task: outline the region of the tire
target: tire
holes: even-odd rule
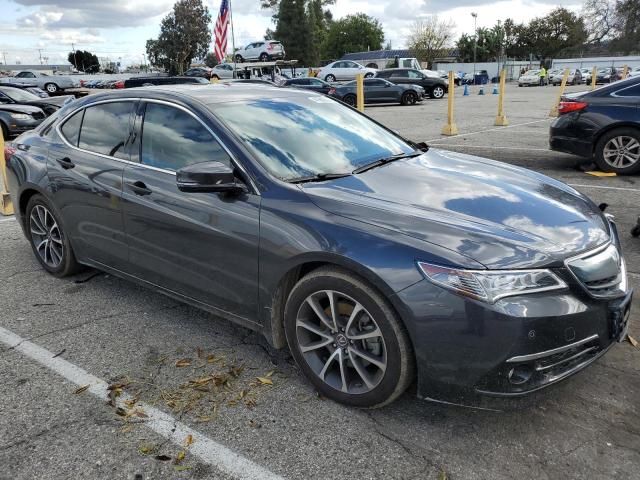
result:
[[[631,235],[636,238],[640,237],[640,225],[636,225],[631,231]]]
[[[243,63],[244,61],[243,57],[241,55],[237,54],[235,57],[236,62],[239,63]]]
[[[48,83],[44,85],[45,89],[49,94],[53,94],[57,93],[59,89],[57,85],[54,83]]]
[[[392,402],[402,394],[413,380],[415,367],[414,355],[406,329],[397,315],[383,296],[359,277],[341,268],[323,267],[309,273],[294,286],[285,305],[284,319],[286,337],[293,356],[303,373],[323,396],[347,405],[363,408],[377,408]],[[337,318],[337,327],[333,331],[328,327],[335,324],[331,318]],[[331,296],[337,308],[330,309]],[[316,312],[320,312],[328,323],[322,321]],[[348,321],[355,311],[360,313],[355,314],[353,322]],[[315,347],[303,353],[303,347]],[[369,335],[367,340],[354,338]],[[366,355],[372,362],[364,360]]]
[[[65,277],[79,272],[83,268],[77,262],[68,238],[64,233],[60,219],[57,213],[42,195],[38,194],[31,197],[27,205],[25,219],[27,236],[37,259],[45,270],[55,277]]]
[[[336,77],[332,74],[327,74],[329,75],[326,75],[324,80],[327,82],[334,82],[336,81]]]
[[[595,148],[595,161],[602,171],[613,172],[622,175],[628,175],[640,172],[640,130],[632,128],[617,128],[603,134],[598,141]]]
[[[357,99],[356,95],[352,94],[348,94],[343,97],[342,101],[349,105],[353,107],[355,107],[357,103]]]
[[[430,96],[435,99],[439,99],[443,98],[445,94],[445,90],[444,87],[440,86],[435,86],[437,87],[432,88],[430,92]]]
[[[218,75],[215,74],[211,76],[211,79],[216,79],[214,80],[218,81],[221,79],[218,76]]]
[[[262,53],[259,57],[259,61],[264,62],[270,61],[269,60],[269,55],[266,53]]]
[[[366,73],[364,76],[364,78],[373,78],[374,74],[369,72],[370,73]]]
[[[408,91],[404,93],[403,94],[401,98],[401,105],[414,105],[416,104],[418,99],[418,95],[413,91]]]

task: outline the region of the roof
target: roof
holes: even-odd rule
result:
[[[153,98],[179,100],[184,102],[195,101],[207,105],[249,100],[275,98],[291,98],[303,96],[317,95],[307,90],[284,88],[263,84],[228,82],[223,81],[215,84],[188,84],[139,87],[94,94],[83,98],[83,102],[90,103],[99,100],[103,100],[107,97],[112,98],[122,97]]]
[[[414,57],[410,50],[406,49],[400,50],[382,50],[368,51],[353,53],[349,53],[344,55],[340,60],[365,60],[388,59],[392,59],[396,56],[403,58],[409,58]]]

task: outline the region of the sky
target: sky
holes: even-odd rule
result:
[[[0,0],[0,62],[10,64],[66,63],[67,54],[73,48],[91,51],[102,59],[121,61],[123,65],[139,64],[143,61],[146,39],[158,37],[160,20],[172,9],[173,0]],[[472,33],[474,28],[471,13],[476,11],[478,28],[494,26],[497,21],[510,17],[519,22],[525,22],[537,16],[542,16],[558,6],[562,6],[577,12],[581,9],[582,0],[500,0],[496,1],[474,0],[337,0],[331,8],[335,19],[354,13],[363,12],[379,19],[383,27],[386,41],[391,41],[393,48],[403,48],[412,23],[421,16],[437,15],[442,19],[450,19],[455,23],[456,37],[462,33]],[[260,9],[260,0],[230,0],[232,5],[236,47],[262,39],[266,28],[271,27],[271,11]],[[215,22],[221,1],[205,0]]]

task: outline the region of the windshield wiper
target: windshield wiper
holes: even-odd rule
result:
[[[289,183],[293,183],[296,184],[312,182],[317,182],[335,179],[351,176],[351,173],[322,173],[303,177],[294,178],[285,180]]]
[[[351,173],[355,174],[359,174],[374,168],[385,165],[394,161],[407,158],[411,158],[422,155],[425,152],[419,150],[409,153],[404,153],[398,154],[383,158],[362,166],[356,169]]]

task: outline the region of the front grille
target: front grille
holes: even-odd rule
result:
[[[566,264],[569,270],[588,293],[597,298],[616,298],[626,293],[626,273],[623,259],[617,247],[613,244],[608,245],[567,260]]]

